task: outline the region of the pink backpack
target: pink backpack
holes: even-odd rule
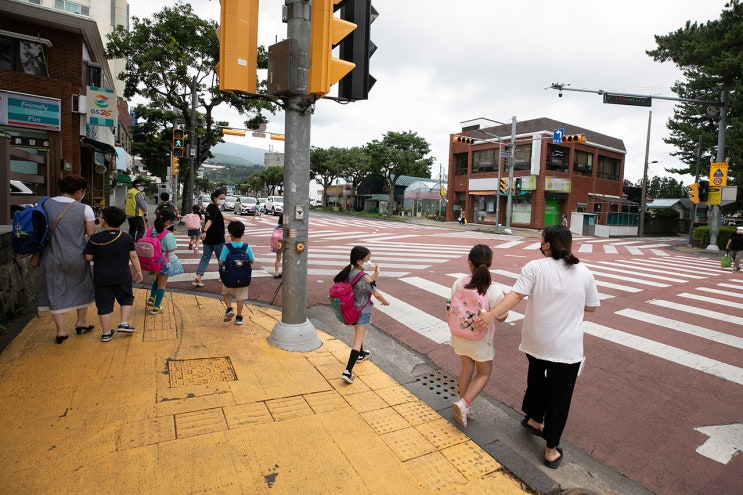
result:
[[[280,226],[274,230],[271,237],[270,243],[271,251],[275,253],[280,252],[280,244],[283,239],[283,228],[284,227]]]
[[[366,306],[371,302],[371,298],[367,302],[360,310],[356,310],[354,297],[353,286],[364,276],[364,272],[360,272],[351,283],[345,282],[338,282],[333,285],[329,291],[329,297],[337,318],[341,322],[347,325],[354,325],[358,320],[361,313]]]
[[[170,232],[166,229],[154,238],[153,235],[153,228],[149,228],[146,232],[143,237],[138,240],[135,244],[135,248],[142,270],[147,272],[158,273],[162,270],[167,260],[167,254],[163,253],[161,241],[164,236]]]
[[[201,220],[200,216],[194,213],[190,213],[184,216],[185,225],[186,229],[191,230],[197,230],[201,228]]]
[[[474,320],[480,313],[490,311],[488,294],[480,295],[476,289],[469,289],[462,287],[452,295],[449,309],[447,313],[447,322],[452,334],[469,340],[480,340],[489,334],[488,344],[492,344],[494,324],[482,331],[476,331],[474,328]],[[467,285],[470,281],[472,277],[466,277],[463,281],[463,285]]]

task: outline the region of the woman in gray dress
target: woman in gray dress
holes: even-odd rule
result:
[[[85,194],[87,183],[81,176],[67,176],[57,182],[62,195],[47,199],[43,206],[48,218],[50,230],[49,241],[41,253],[39,276],[39,288],[38,297],[39,311],[49,310],[56,325],[56,343],[60,344],[69,337],[64,322],[66,313],[72,310],[76,311],[76,334],[91,331],[94,327],[87,322],[87,308],[94,300],[94,295],[90,265],[83,253],[88,237],[95,232],[95,216],[91,207],[80,203]]]

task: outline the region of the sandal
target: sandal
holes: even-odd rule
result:
[[[89,332],[95,328],[94,325],[87,325],[89,326],[81,327],[75,327],[75,328],[77,335],[81,335],[80,334]]]

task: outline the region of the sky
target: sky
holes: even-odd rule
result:
[[[727,0],[626,0],[617,3],[604,0],[510,0],[372,0],[379,16],[371,27],[371,39],[378,47],[370,62],[370,72],[377,80],[367,100],[342,105],[330,100],[319,100],[312,117],[311,145],[324,148],[361,146],[390,132],[413,131],[431,143],[432,178],[447,168],[450,134],[459,132],[463,121],[480,118],[509,123],[514,116],[520,121],[546,117],[624,140],[626,149],[625,178],[633,182],[641,180],[647,142],[650,146],[648,176],[668,176],[667,169],[684,167],[672,154],[675,148],[662,142],[669,134],[665,124],[673,115],[674,101],[654,100],[651,108],[604,104],[599,94],[567,91],[561,96],[549,87],[553,82],[568,84],[570,88],[673,97],[672,85],[683,76],[673,62],[657,63],[644,51],[656,49],[654,35],[665,35],[683,28],[687,21],[702,23],[718,19]],[[281,22],[282,0],[264,0],[260,3],[258,43],[267,47],[286,38],[287,25]],[[161,0],[129,0],[130,15],[145,18],[174,2]],[[190,0],[195,12],[202,17],[219,21],[220,4],[219,0]],[[227,136],[225,140],[283,152],[280,141]],[[216,119],[229,121],[232,127],[243,127],[244,118],[226,106],[214,113]],[[284,134],[284,115],[281,111],[269,116],[267,131]],[[692,176],[673,175],[678,181],[693,182]],[[648,141],[649,110],[652,114]]]

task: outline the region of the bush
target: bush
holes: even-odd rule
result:
[[[724,250],[727,243],[730,238],[735,231],[735,226],[721,226],[717,238],[717,245],[720,250]],[[710,242],[710,230],[708,226],[701,226],[695,228],[692,235],[693,239],[700,239],[702,247],[706,247]]]

